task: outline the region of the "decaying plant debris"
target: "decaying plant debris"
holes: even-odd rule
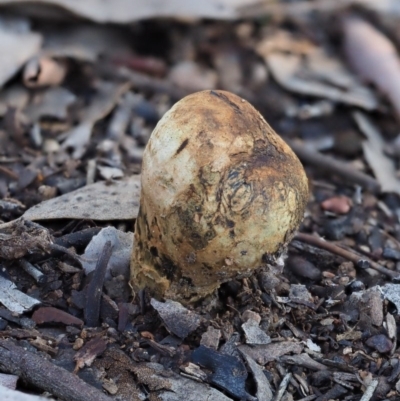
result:
[[[399,74],[399,12],[395,2],[347,1],[205,1],[133,2],[128,13],[125,0],[107,3],[94,0],[5,1],[0,1],[0,189],[0,396],[22,401],[40,400],[48,396],[65,401],[242,400],[262,401],[397,400],[400,396],[400,350],[398,345],[400,313],[400,217],[398,87],[394,82]],[[251,274],[223,282],[213,297],[190,304],[160,296],[158,300],[145,288],[132,295],[129,270],[135,219],[139,213],[141,164],[145,146],[158,121],[178,100],[199,90],[230,91],[255,106],[274,129],[281,134],[305,166],[310,194],[303,222],[288,247],[284,268],[265,262]],[[381,52],[371,52],[372,43]]]

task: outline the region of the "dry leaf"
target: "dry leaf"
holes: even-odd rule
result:
[[[44,39],[43,49],[42,53],[48,57],[63,58],[70,58],[80,61],[95,62],[99,56],[119,54],[130,55],[132,51],[130,44],[126,37],[122,34],[118,28],[107,26],[85,25],[79,26],[74,25],[62,27],[58,26],[54,29],[46,32],[47,33]]]
[[[0,66],[0,86],[4,85],[29,59],[37,54],[41,48],[42,38],[40,34],[31,32],[27,26],[21,29],[20,24],[16,23],[16,27],[14,29],[10,29],[10,21],[7,20],[7,24],[2,20],[0,20],[0,53],[2,56]]]
[[[25,212],[24,218],[28,220],[71,219],[88,219],[104,221],[111,220],[131,220],[136,218],[138,213],[140,190],[140,175],[135,175],[127,179],[109,184],[103,181],[92,184],[55,198],[43,202],[31,208]]]
[[[400,194],[400,181],[397,177],[394,162],[384,153],[385,145],[386,145],[379,131],[362,112],[355,112],[353,116],[361,132],[366,136],[367,140],[362,143],[365,158],[373,171],[375,176],[380,184],[382,192],[392,192]]]
[[[22,86],[18,85],[13,85],[1,91],[0,96],[0,116],[3,117],[9,108],[13,108],[17,110],[21,110],[27,105],[29,98],[29,94],[26,88]]]
[[[21,8],[27,3],[36,4],[35,10],[35,14],[39,13],[41,4],[49,6],[58,6],[75,14],[101,23],[126,23],[139,20],[160,17],[180,17],[203,18],[232,19],[239,18],[239,14],[236,11],[237,6],[249,5],[260,1],[258,0],[204,0],[200,1],[174,0],[167,1],[163,0],[142,1],[136,0],[116,0],[112,1],[90,0],[81,1],[77,0],[0,0],[0,4],[12,4],[21,3]]]
[[[363,78],[376,85],[391,101],[399,119],[400,117],[400,61],[396,49],[389,39],[367,22],[355,17],[350,17],[343,20],[344,42],[344,48],[347,58],[352,66]]]
[[[98,84],[98,90],[91,104],[84,111],[81,123],[65,134],[68,136],[62,146],[66,150],[72,151],[72,157],[78,159],[83,156],[89,143],[91,136],[93,127],[96,122],[109,114],[115,106],[122,95],[130,89],[131,84],[129,83],[116,84],[103,81]]]
[[[38,120],[43,117],[49,117],[61,120],[66,120],[68,116],[68,107],[72,105],[76,100],[76,96],[65,88],[59,87],[54,88],[50,88],[43,92],[36,93],[36,95],[32,102],[23,110],[24,114],[33,122]]]
[[[322,70],[315,71],[317,62],[310,61],[314,68],[307,67],[302,56],[294,54],[287,54],[274,52],[265,55],[265,60],[273,76],[280,85],[291,92],[320,97],[370,110],[377,108],[377,102],[372,92],[368,89],[357,83],[355,79],[351,82],[342,75],[339,79],[337,62],[332,61],[332,65],[326,59],[325,66],[326,71],[323,74]],[[351,83],[351,85],[346,87],[335,86],[339,80],[343,83],[344,82]],[[327,82],[327,77],[330,77],[331,84]],[[328,65],[331,65],[331,74],[329,72]],[[316,56],[320,59],[321,55]]]

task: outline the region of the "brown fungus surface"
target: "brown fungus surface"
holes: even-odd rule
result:
[[[147,287],[156,298],[164,297],[187,303],[197,300],[211,293],[223,283],[235,277],[248,275],[259,266],[278,257],[285,248],[302,220],[308,197],[308,182],[302,165],[288,145],[280,138],[259,113],[245,100],[229,92],[209,90],[190,95],[175,104],[163,117],[154,130],[144,153],[142,172],[142,189],[139,214],[135,225],[135,242],[131,265],[131,284],[135,290]]]

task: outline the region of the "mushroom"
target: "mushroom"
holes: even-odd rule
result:
[[[134,246],[131,262],[131,285],[135,291],[147,287],[155,298],[168,298],[187,304],[198,300],[214,292],[221,284],[234,278],[249,276],[257,268],[267,263],[272,263],[280,257],[302,221],[308,197],[308,181],[302,165],[291,149],[275,132],[256,109],[245,100],[229,92],[216,90],[207,90],[189,95],[178,102],[165,114],[154,129],[143,155],[141,196],[139,213],[135,225]]]

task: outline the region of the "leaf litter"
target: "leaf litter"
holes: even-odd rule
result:
[[[28,383],[41,374],[40,389],[63,399],[81,400],[88,385],[96,399],[142,400],[146,397],[166,400],[291,399],[345,399],[351,395],[367,401],[377,398],[395,400],[400,387],[397,336],[399,301],[396,279],[400,260],[398,158],[394,145],[398,136],[396,85],[380,84],[386,80],[394,80],[397,60],[396,12],[390,4],[375,5],[368,1],[355,1],[359,8],[348,9],[346,2],[276,2],[257,6],[253,1],[216,2],[211,0],[195,6],[186,2],[154,3],[120,9],[121,2],[114,2],[112,13],[107,5],[92,1],[71,2],[30,0],[36,11],[32,15],[24,2],[13,2],[13,18],[4,13],[0,26],[9,60],[0,67],[1,86],[0,97],[0,235],[1,280],[7,288],[0,302],[0,338],[0,370],[6,374],[15,368]],[[306,166],[312,193],[300,233],[291,244],[285,268],[264,265],[253,276],[224,284],[216,295],[189,309],[171,301],[150,299],[146,291],[132,295],[126,279],[132,244],[132,232],[139,205],[141,155],[154,126],[175,101],[192,91],[212,87],[231,90],[253,103],[294,149]],[[75,370],[83,380],[57,394],[58,377],[40,364],[49,360],[63,367],[63,375]],[[36,364],[36,371],[22,371],[30,366],[2,362],[10,353],[4,347]],[[364,73],[354,61],[367,59],[363,64],[382,75],[377,78]],[[368,36],[356,38],[360,20],[368,29]],[[171,16],[175,18],[138,21],[143,17]],[[50,19],[43,3],[54,5]],[[92,21],[113,21],[113,26],[98,25]],[[378,34],[382,43],[370,54]],[[364,10],[380,12],[374,18]],[[0,1],[6,11],[9,1]],[[206,22],[197,17],[213,17]]]

